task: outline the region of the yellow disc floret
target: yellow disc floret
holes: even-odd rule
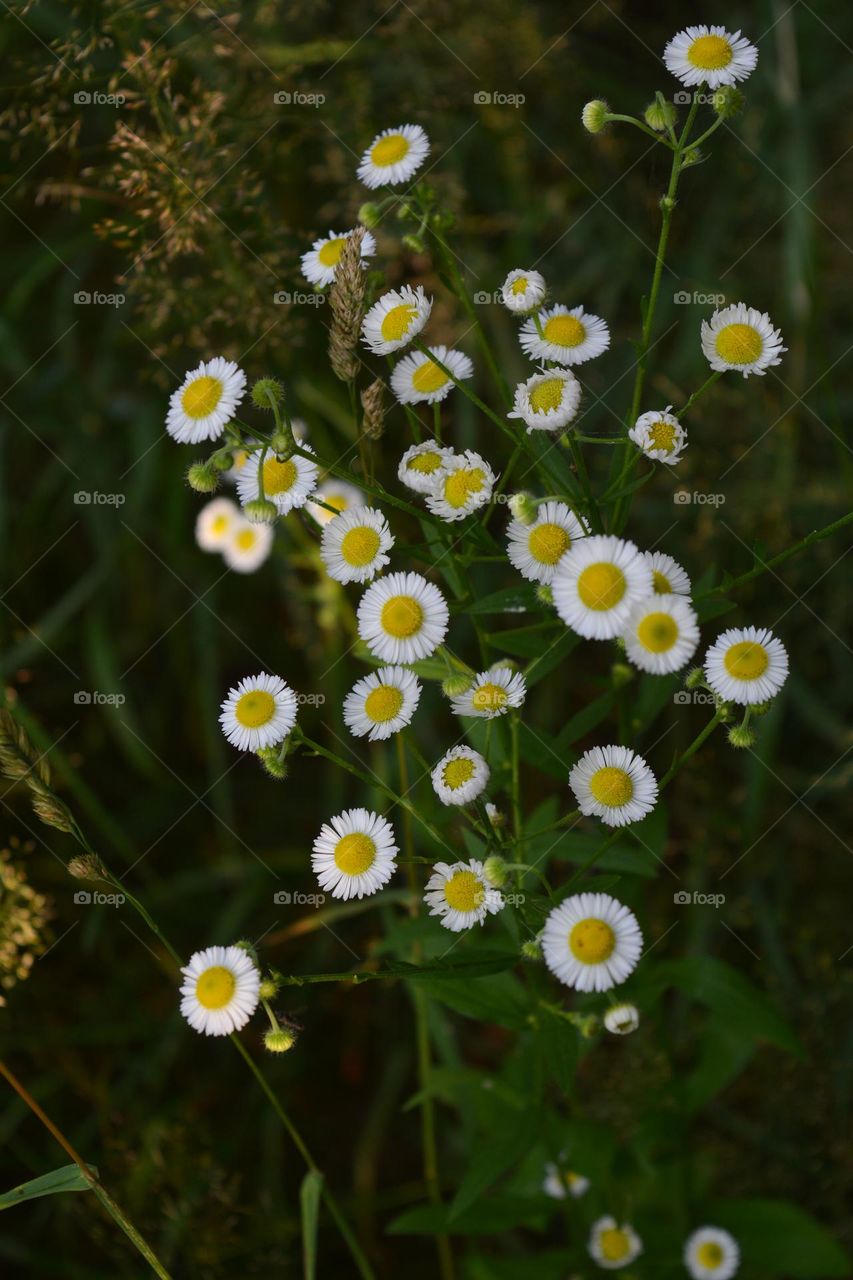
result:
[[[675,425],[666,421],[660,420],[650,427],[648,438],[648,447],[668,453],[672,451],[675,445],[677,436],[677,429]]]
[[[421,629],[424,619],[423,610],[417,600],[409,596],[397,595],[388,599],[382,607],[381,622],[383,629],[394,638],[402,639],[411,638]]]
[[[340,549],[341,556],[350,566],[360,568],[370,564],[375,557],[380,547],[380,535],[374,528],[367,526],[361,526],[350,529],[344,536],[341,542]]]
[[[271,720],[275,712],[275,701],[273,695],[266,690],[256,689],[243,693],[238,700],[234,709],[235,718],[242,727],[251,729],[261,727]]]
[[[381,324],[381,336],[387,341],[398,341],[405,336],[417,314],[417,308],[409,304],[400,304],[389,309],[383,318]]]
[[[691,45],[688,51],[688,60],[697,68],[710,71],[724,69],[732,59],[732,50],[728,41],[723,37],[716,35],[705,35],[696,39]]]
[[[587,964],[600,964],[609,958],[615,948],[616,938],[612,928],[604,921],[590,916],[574,925],[568,937],[569,948],[576,959]]]
[[[557,524],[546,522],[535,526],[531,529],[528,540],[528,548],[532,557],[539,563],[550,566],[556,564],[571,544],[570,537],[564,528]]]
[[[212,966],[201,973],[196,981],[195,995],[200,1004],[206,1009],[217,1010],[226,1006],[233,997],[236,987],[236,980],[231,971],[223,966]]]
[[[654,612],[646,615],[640,622],[636,630],[637,639],[644,648],[652,653],[664,653],[671,649],[677,640],[679,633],[678,626],[674,618],[666,612]]]
[[[337,843],[334,853],[334,860],[338,869],[348,875],[355,876],[365,873],[373,864],[376,854],[376,847],[373,840],[363,833],[352,833],[345,836]]]
[[[412,376],[412,387],[420,393],[430,393],[441,389],[448,381],[447,375],[430,359],[417,367]]]
[[[617,1262],[627,1257],[630,1251],[630,1242],[628,1236],[623,1230],[614,1227],[601,1231],[598,1241],[601,1251],[605,1259],[610,1262]]]
[[[443,769],[443,782],[452,790],[456,790],[471,780],[475,773],[475,764],[469,757],[459,757],[448,762]]]
[[[634,789],[630,775],[623,769],[611,766],[606,766],[597,770],[589,780],[589,788],[594,799],[599,803],[609,807],[621,807],[628,803],[633,797]]]
[[[470,913],[476,911],[481,907],[486,892],[481,882],[473,872],[468,870],[459,870],[447,881],[444,887],[444,895],[447,902],[450,907],[462,913]]]
[[[728,673],[734,678],[747,681],[757,679],[763,675],[767,668],[769,661],[767,651],[760,643],[749,641],[744,641],[733,644],[724,654],[724,664]]]
[[[289,491],[295,482],[298,474],[295,462],[291,459],[282,462],[273,456],[265,460],[263,466],[263,480],[264,492],[267,497],[272,497]]]
[[[582,602],[587,608],[597,611],[606,611],[616,606],[624,596],[627,584],[623,573],[617,566],[607,562],[597,562],[586,567],[579,575],[577,586],[578,594]]]
[[[339,263],[344,245],[346,241],[346,237],[340,237],[328,241],[322,246],[318,252],[318,259],[321,264],[328,267],[336,267]]]
[[[573,316],[560,314],[549,318],[542,329],[545,340],[558,346],[567,347],[575,347],[581,344],[586,336],[586,329],[579,319]]]
[[[714,1269],[719,1267],[725,1259],[725,1255],[722,1248],[718,1243],[711,1241],[705,1241],[700,1245],[696,1251],[696,1260],[700,1265],[709,1269]]]
[[[186,387],[181,396],[181,403],[183,410],[187,416],[193,419],[203,419],[215,410],[221,397],[223,388],[220,380],[208,375],[197,378]]]
[[[461,509],[466,505],[471,497],[482,491],[484,484],[485,476],[481,468],[461,468],[451,473],[445,478],[443,488],[443,495],[448,504],[455,509]]]
[[[501,686],[491,682],[486,682],[478,687],[473,694],[471,699],[473,708],[479,711],[499,711],[505,706],[507,699],[506,690]]]
[[[537,384],[532,390],[529,397],[531,408],[537,413],[545,414],[560,407],[562,400],[565,383],[563,379],[557,378],[551,378]]]
[[[399,713],[403,705],[403,694],[397,687],[388,685],[380,685],[369,693],[365,699],[364,710],[368,718],[375,723],[385,723],[395,718]]]
[[[416,471],[425,474],[432,474],[439,469],[442,464],[442,460],[441,456],[438,452],[426,451],[411,458],[407,464],[407,469]]]
[[[732,324],[724,327],[716,336],[715,342],[717,353],[727,363],[738,366],[750,364],[759,358],[763,349],[763,342],[760,334],[751,326],[744,324]]]
[[[401,134],[393,134],[385,137],[376,142],[371,151],[371,162],[380,167],[390,166],[403,160],[410,150],[410,142]]]

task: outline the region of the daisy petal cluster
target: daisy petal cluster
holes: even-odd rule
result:
[[[570,628],[586,638],[600,640],[615,638],[622,633],[633,605],[653,591],[652,572],[648,563],[633,543],[611,535],[594,535],[575,542],[558,563],[552,582],[554,604],[559,615]]]
[[[414,492],[421,494],[431,493],[435,485],[438,475],[454,456],[452,450],[442,446],[433,441],[410,446],[403,455],[398,466],[398,477],[404,485]]]
[[[363,155],[357,171],[358,179],[370,189],[401,184],[412,178],[429,154],[430,145],[425,131],[418,125],[406,124],[401,126],[384,129],[375,137]]]
[[[180,1012],[194,1029],[204,1035],[225,1036],[239,1030],[249,1021],[259,1002],[260,973],[247,952],[240,946],[213,946],[192,955],[187,965],[181,968],[184,981],[180,989],[181,999]]]
[[[744,629],[733,628],[724,632],[707,651],[704,664],[705,674],[709,686],[722,700],[747,706],[766,702],[778,693],[787,679],[789,665],[787,652],[782,642],[768,629],[751,626]]]
[[[610,1007],[605,1014],[603,1021],[605,1028],[609,1033],[620,1036],[631,1034],[638,1029],[640,1021],[638,1008],[631,1004],[617,1004]]]
[[[421,695],[421,686],[415,674],[401,665],[381,668],[360,679],[346,697],[343,709],[344,720],[354,737],[367,737],[371,741],[384,740],[401,730],[411,722]]]
[[[569,783],[582,814],[599,817],[608,826],[621,826],[642,820],[655,806],[658,794],[657,782],[650,768],[643,759],[629,748],[611,745],[604,747],[595,747],[584,753],[570,772]]]
[[[394,831],[385,818],[364,808],[355,808],[344,812],[324,824],[313,845],[312,866],[321,888],[339,899],[360,898],[374,894],[390,880],[396,868],[395,856],[398,852]]]
[[[206,361],[202,361],[197,368],[187,373],[182,384],[171,396],[166,422],[167,433],[179,443],[198,443],[219,437],[242,399],[246,388],[246,375],[235,362],[219,357]]]
[[[318,486],[314,495],[315,500],[309,501],[306,505],[306,510],[320,526],[325,526],[338,515],[353,508],[365,505],[365,497],[361,490],[348,482],[329,477]]]
[[[514,314],[523,316],[541,307],[546,295],[546,284],[543,276],[535,270],[513,269],[507,276],[501,288],[501,295],[504,306]]]
[[[415,288],[405,285],[398,290],[392,290],[385,294],[367,311],[362,324],[362,336],[365,343],[375,355],[388,355],[408,345],[423,329],[431,312],[432,300],[426,297],[422,285]]]
[[[303,507],[316,487],[318,468],[314,462],[297,454],[282,459],[270,451],[265,455],[259,452],[252,455],[240,471],[236,481],[238,495],[243,506],[259,500],[262,496],[274,505],[279,515],[285,516],[292,510]],[[310,446],[305,445],[305,449],[311,453]],[[263,496],[260,492],[263,483]]]
[[[577,414],[581,398],[581,385],[569,369],[552,368],[536,374],[517,386],[514,396],[514,410],[507,415],[511,419],[521,419],[526,425],[528,434],[535,430],[557,431],[563,429],[572,422]]]
[[[324,565],[330,577],[341,583],[369,581],[390,562],[387,552],[394,546],[394,540],[384,514],[369,507],[354,507],[334,518],[323,527],[320,552]]]
[[[604,320],[578,306],[572,309],[558,303],[525,320],[519,332],[519,339],[523,352],[533,359],[549,361],[568,366],[583,363],[597,357],[610,346],[609,328]]]
[[[292,732],[297,716],[297,699],[293,690],[278,676],[262,673],[257,676],[244,678],[237,686],[231,689],[222,705],[219,719],[223,732],[230,743],[240,750],[256,752],[263,749],[279,745]]]
[[[542,953],[547,966],[561,982],[579,991],[604,991],[624,982],[636,966],[642,952],[643,940],[636,916],[625,906],[605,893],[581,893],[568,898],[550,912],[541,936]]]
[[[763,376],[767,369],[781,363],[781,356],[788,349],[783,345],[780,331],[774,327],[768,314],[739,302],[715,311],[709,321],[703,321],[701,328],[701,348],[712,369],[721,372],[733,370],[742,374],[744,378],[754,374]]]
[[[740,1250],[737,1242],[731,1234],[723,1229],[711,1226],[704,1226],[692,1233],[685,1244],[683,1256],[685,1266],[693,1280],[730,1280],[737,1273],[740,1262]]]
[[[473,374],[473,365],[469,357],[460,351],[440,345],[429,348],[429,355],[423,352],[417,352],[406,355],[395,366],[391,376],[391,388],[400,403],[407,404],[427,403],[431,404],[443,401],[453,388],[456,380],[460,381],[471,378]],[[443,365],[454,376],[450,376],[439,365]]]
[[[453,748],[444,755],[432,772],[431,779],[434,790],[444,805],[464,805],[477,798],[487,786],[490,774],[489,766],[482,754],[467,746],[461,745]]]
[[[489,914],[493,914],[501,910],[504,904],[502,894],[489,884],[482,862],[473,858],[466,862],[461,861],[451,864],[439,862],[434,865],[433,873],[425,885],[424,900],[430,909],[430,915],[437,915],[442,926],[454,932],[460,932],[477,924],[482,925]]]
[[[591,1229],[588,1246],[589,1253],[600,1268],[614,1270],[630,1265],[641,1253],[643,1248],[641,1240],[629,1223],[619,1224],[614,1217],[607,1215],[595,1220]]]
[[[489,669],[476,675],[467,690],[451,698],[452,709],[459,716],[476,718],[493,719],[521,706],[526,698],[526,685],[523,675],[504,664],[498,663]]]
[[[687,443],[687,435],[677,417],[670,412],[672,406],[668,406],[664,412],[651,411],[642,414],[628,433],[629,437],[648,458],[671,465],[678,463]]]
[[[699,643],[699,628],[696,614],[687,598],[681,594],[654,594],[636,602],[629,613],[622,636],[629,661],[642,670],[655,675],[665,675],[679,670],[691,659]]]
[[[507,553],[510,561],[526,580],[547,584],[552,582],[557,567],[563,557],[578,540],[588,535],[588,528],[566,504],[556,501],[546,501],[538,506],[536,517],[530,525],[515,517],[509,524],[507,534],[508,542]]]
[[[670,556],[664,553],[656,551],[643,553],[652,572],[654,592],[658,594],[675,594],[689,597],[691,593],[691,583],[685,570]]]
[[[733,85],[748,78],[757,65],[758,49],[737,31],[731,34],[722,26],[697,25],[688,27],[670,40],[664,49],[663,60],[668,70],[687,87],[705,84],[712,90],[724,85]]]
[[[328,286],[334,281],[344,246],[352,231],[340,233],[330,230],[327,236],[317,239],[313,244],[311,249],[302,255],[301,262],[303,276],[312,284],[322,287]],[[376,253],[375,237],[368,231],[364,231],[360,253],[363,264]]]
[[[477,453],[470,449],[461,454],[453,454],[435,475],[432,487],[425,495],[427,509],[450,523],[464,518],[487,503],[491,497],[497,478],[489,464]]]
[[[359,636],[377,658],[384,662],[408,664],[430,656],[444,640],[449,622],[448,606],[440,590],[420,575],[412,572],[395,572],[379,579],[367,589],[358,607],[357,622]]]
[[[579,1198],[588,1190],[590,1183],[589,1179],[573,1171],[561,1169],[557,1164],[550,1162],[545,1165],[545,1176],[542,1188],[545,1194],[556,1200],[564,1200],[568,1197]]]

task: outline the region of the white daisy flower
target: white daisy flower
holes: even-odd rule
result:
[[[526,354],[536,360],[554,361],[562,365],[580,364],[596,357],[610,346],[610,334],[606,322],[598,316],[585,312],[582,306],[571,309],[560,303],[526,320],[519,331],[519,341]]]
[[[444,400],[456,384],[435,362],[439,361],[451,371],[455,378],[461,381],[473,376],[473,364],[469,357],[460,351],[440,345],[428,348],[435,360],[420,351],[406,355],[394,367],[390,381],[392,390],[398,401],[405,404],[426,403],[431,404]]]
[[[470,449],[460,454],[453,454],[436,476],[434,486],[425,496],[426,505],[431,512],[447,521],[456,521],[464,518],[487,503],[491,497],[497,478],[489,464],[477,453]]]
[[[557,564],[576,541],[586,536],[588,531],[580,520],[565,503],[549,500],[539,506],[535,521],[528,526],[518,519],[512,519],[508,527],[508,556],[511,563],[527,580],[548,584],[552,582]]]
[[[576,416],[581,401],[581,385],[570,370],[552,368],[533,375],[524,382],[517,385],[514,397],[514,410],[507,415],[511,419],[522,419],[527,426],[528,434],[535,430],[557,431],[569,424]]]
[[[604,747],[594,747],[583,754],[570,771],[569,784],[582,815],[599,817],[608,826],[620,826],[639,821],[654,809],[658,795],[657,780],[645,761],[630,748],[614,745]]]
[[[655,675],[664,675],[677,671],[689,661],[698,646],[699,632],[697,617],[689,601],[683,596],[672,594],[665,595],[655,593],[635,603],[628,616],[623,636],[627,657],[637,668]]]
[[[321,541],[320,554],[329,576],[341,583],[370,581],[389,561],[387,553],[395,544],[386,517],[380,511],[363,506],[343,512],[324,526]]]
[[[694,1280],[730,1280],[738,1271],[740,1260],[740,1249],[734,1237],[723,1229],[710,1226],[705,1226],[692,1233],[685,1244],[683,1256],[685,1266]]]
[[[402,456],[398,469],[398,477],[409,489],[422,494],[430,493],[434,489],[439,472],[450,462],[454,455],[452,450],[442,446],[433,441],[411,446]]]
[[[689,27],[672,38],[665,47],[663,59],[668,70],[686,86],[697,86],[705,83],[712,91],[724,85],[732,85],[747,78],[756,67],[759,49],[741,36],[740,31],[729,33],[724,27],[699,25]]]
[[[444,805],[464,805],[473,800],[483,792],[489,781],[490,769],[485,759],[480,753],[465,745],[460,745],[449,750],[438,763],[431,774],[433,788]]]
[[[221,497],[207,502],[198,513],[195,526],[195,536],[197,544],[204,551],[222,551],[232,532],[235,522],[242,519],[236,505],[229,498]]]
[[[239,515],[231,529],[227,541],[222,549],[224,561],[231,570],[242,573],[251,573],[258,569],[267,559],[271,552],[274,540],[274,531],[271,525],[252,523]]]
[[[523,675],[498,662],[488,670],[478,674],[465,692],[451,698],[452,709],[458,716],[493,719],[521,706],[526,698],[526,684]]]
[[[600,1218],[593,1223],[588,1244],[589,1254],[602,1269],[619,1269],[631,1264],[642,1252],[643,1248],[642,1242],[630,1225],[625,1222],[620,1226],[614,1218],[608,1215]]]
[[[545,1194],[554,1199],[563,1200],[570,1196],[574,1198],[580,1198],[588,1189],[590,1184],[589,1179],[575,1172],[562,1169],[553,1162],[548,1162],[545,1167],[545,1176],[542,1188]]]
[[[548,968],[560,981],[581,992],[604,991],[625,981],[636,966],[642,952],[643,939],[636,917],[629,909],[609,895],[601,893],[580,893],[567,898],[550,912],[541,936],[543,957]]]
[[[634,544],[612,535],[593,535],[575,542],[558,562],[552,580],[553,601],[558,613],[567,626],[586,638],[601,640],[611,639],[622,633],[633,604],[653,591],[651,568]]]
[[[409,664],[430,656],[443,641],[448,628],[449,610],[444,597],[439,589],[420,575],[412,572],[396,572],[381,578],[369,587],[360,601],[357,613],[358,634],[373,654],[384,662]]]
[[[180,1012],[194,1029],[205,1035],[223,1036],[239,1030],[248,1022],[259,1002],[260,973],[247,952],[239,946],[213,946],[192,955],[187,965],[180,968],[185,980],[180,989],[181,997]]]
[[[180,443],[196,443],[217,438],[222,432],[242,399],[246,385],[246,375],[235,363],[216,356],[213,360],[201,362],[197,368],[187,373],[182,384],[172,395],[166,421],[168,435]]]
[[[339,899],[360,898],[374,894],[390,880],[396,869],[395,856],[398,852],[393,827],[380,815],[363,808],[355,808],[342,813],[323,826],[313,845],[312,866],[322,889]]]
[[[718,371],[734,370],[742,373],[745,378],[752,374],[763,375],[767,368],[780,364],[782,353],[788,350],[782,343],[781,332],[773,326],[768,314],[739,302],[713,312],[710,321],[703,321],[701,327],[701,342],[702,350],[712,369]]]
[[[640,1022],[639,1012],[635,1005],[625,1003],[614,1005],[608,1009],[604,1016],[604,1025],[606,1030],[612,1034],[620,1036],[630,1034],[637,1030]]]
[[[370,307],[362,321],[362,338],[371,351],[379,355],[387,355],[409,344],[423,329],[429,317],[433,300],[425,296],[423,287],[419,285],[416,290],[405,284],[398,290],[389,291]]]
[[[250,458],[237,477],[237,489],[240,500],[244,507],[260,497],[259,468],[263,471],[264,498],[274,503],[280,515],[286,515],[292,510],[302,507],[316,487],[318,468],[314,462],[296,454],[282,461],[273,453],[269,451],[261,464],[259,451]],[[309,450],[310,446],[302,446]]]
[[[746,705],[765,702],[777,694],[787,679],[789,665],[787,652],[782,642],[768,629],[751,626],[744,629],[733,628],[723,632],[709,649],[704,662],[705,675],[709,686],[724,700]]]
[[[343,715],[345,723],[355,737],[367,736],[370,741],[385,740],[411,723],[421,695],[421,685],[412,671],[400,666],[390,666],[378,669],[359,680],[345,698],[343,706]]]
[[[516,314],[525,314],[540,307],[546,295],[546,284],[543,276],[536,270],[515,269],[508,274],[502,286],[502,300],[507,309]]]
[[[348,482],[330,476],[318,486],[314,496],[322,501],[323,505],[315,501],[308,501],[305,509],[319,525],[324,526],[342,512],[365,505],[365,497],[362,491]],[[336,510],[328,510],[329,506]]]
[[[311,249],[302,255],[301,262],[303,276],[311,283],[324,288],[333,282],[344,246],[352,231],[342,232],[329,231],[328,236],[317,239],[313,244]],[[367,230],[362,240],[360,255],[363,263],[375,254],[376,248],[375,237]]]
[[[430,145],[426,134],[420,126],[408,124],[399,127],[386,129],[376,136],[364,154],[357,171],[358,179],[371,190],[386,185],[397,185],[410,179],[421,166],[429,153]]]
[[[237,686],[231,689],[222,705],[219,719],[223,732],[230,743],[243,751],[255,751],[280,744],[293,729],[297,715],[297,702],[295,693],[280,677],[262,673],[257,676],[244,678]]]
[[[485,875],[483,863],[475,859],[448,864],[440,861],[434,865],[433,873],[425,885],[424,900],[430,908],[430,915],[439,915],[442,926],[454,932],[459,932],[476,924],[483,924],[488,914],[493,914],[501,910],[504,904],[502,895],[490,885]]]
[[[677,417],[670,412],[671,405],[664,411],[650,411],[639,416],[635,424],[629,431],[628,436],[648,458],[671,465],[678,462],[687,444],[687,434]]]
[[[671,557],[663,552],[643,552],[645,559],[652,571],[654,592],[658,594],[675,594],[689,597],[691,593],[691,583],[685,570]]]

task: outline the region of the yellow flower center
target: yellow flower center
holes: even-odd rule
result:
[[[224,514],[220,514],[214,518],[211,523],[210,530],[214,535],[219,535],[225,533],[230,521],[230,517]]]
[[[227,1005],[232,998],[236,987],[236,981],[231,971],[223,966],[212,966],[204,971],[197,979],[195,994],[199,1002],[204,1008],[213,1010],[220,1009]]]
[[[345,535],[341,542],[340,551],[343,558],[348,564],[354,567],[363,567],[369,564],[375,557],[380,547],[380,535],[374,528],[367,526],[352,528]]]
[[[550,566],[556,564],[571,544],[570,537],[564,528],[557,524],[546,522],[535,526],[531,529],[528,540],[528,548],[531,555],[538,563]]]
[[[581,344],[587,335],[585,327],[577,317],[562,314],[550,317],[542,328],[546,340],[559,346],[570,347],[575,347]]]
[[[411,458],[407,464],[407,469],[413,470],[425,474],[433,474],[441,465],[441,456],[436,452],[426,451]]]
[[[611,766],[605,766],[596,771],[592,776],[589,782],[590,791],[594,799],[599,803],[609,807],[620,807],[626,804],[631,800],[634,790],[633,784],[629,774],[623,769]]]
[[[608,959],[615,948],[616,938],[613,930],[605,921],[592,917],[579,921],[572,929],[568,938],[569,948],[576,959],[583,963],[598,964]]]
[[[250,454],[245,450],[240,449],[234,452],[232,456],[232,470],[239,471],[244,466]]]
[[[443,772],[443,782],[452,790],[456,790],[472,779],[475,773],[475,764],[470,758],[460,757],[448,762],[445,766]]]
[[[343,837],[335,847],[334,860],[337,868],[346,874],[352,876],[360,875],[369,870],[375,860],[376,848],[374,841],[368,836],[362,833],[352,833]]]
[[[380,685],[367,695],[364,706],[365,713],[370,720],[376,723],[384,723],[393,719],[399,714],[404,700],[402,692],[395,686]]]
[[[627,586],[624,574],[618,567],[608,562],[598,562],[586,567],[579,575],[577,587],[580,599],[587,608],[597,611],[606,611],[616,606],[624,595]]]
[[[187,416],[193,419],[203,419],[213,412],[216,408],[222,395],[223,387],[219,379],[206,375],[197,378],[185,388],[182,394],[181,401],[182,407]]]
[[[248,551],[252,549],[257,540],[257,533],[252,529],[243,529],[235,536],[235,542],[239,550],[244,551]]]
[[[511,286],[510,291],[512,294],[517,295],[523,294],[528,288],[528,279],[524,275],[515,280]]]
[[[552,378],[537,384],[531,392],[529,398],[531,407],[535,412],[544,414],[560,407],[562,400],[564,385],[564,380],[557,378]]]
[[[338,514],[348,509],[349,503],[348,499],[343,494],[337,493],[325,493],[321,495],[323,502],[329,507],[333,507]]]
[[[447,375],[431,360],[425,360],[414,372],[412,376],[412,385],[415,390],[422,393],[429,393],[441,389],[448,381]]]
[[[657,570],[653,570],[653,589],[656,594],[667,594],[671,593],[671,584],[664,574]]]
[[[626,1257],[630,1251],[630,1244],[627,1234],[619,1228],[609,1228],[601,1232],[599,1236],[599,1246],[605,1259],[613,1262],[618,1261]]]
[[[263,483],[265,495],[270,498],[290,490],[297,478],[297,468],[292,458],[282,462],[274,457],[268,457],[263,463]]]
[[[470,913],[479,909],[483,903],[485,892],[482,884],[476,875],[468,870],[461,870],[454,873],[444,886],[445,899],[450,907],[463,913]]]
[[[661,420],[652,425],[648,435],[649,447],[666,452],[671,452],[676,442],[677,428],[672,424]]]
[[[723,328],[716,336],[716,350],[722,359],[733,365],[745,365],[756,361],[762,353],[763,343],[761,336],[753,327],[745,324],[732,324]]]
[[[725,1259],[725,1255],[721,1246],[715,1242],[706,1241],[699,1246],[696,1252],[696,1260],[702,1266],[710,1269],[714,1269],[719,1267]]]
[[[703,70],[719,70],[727,66],[732,58],[732,48],[728,41],[719,35],[706,35],[698,38],[692,43],[688,51],[688,59],[696,67]]]
[[[318,252],[318,258],[321,264],[328,267],[333,267],[338,265],[345,242],[346,237],[340,237],[328,241],[322,246]]]
[[[499,711],[505,706],[507,699],[507,692],[503,687],[495,683],[487,682],[478,687],[472,695],[472,705],[475,710],[486,711]]]
[[[399,162],[407,155],[410,149],[410,142],[401,134],[393,134],[385,137],[376,142],[371,151],[371,161],[378,167],[390,166]]]
[[[398,595],[388,599],[383,606],[381,614],[381,625],[388,634],[395,638],[411,638],[421,629],[424,619],[423,609],[417,601],[410,596]]]
[[[239,724],[246,728],[258,728],[264,725],[273,717],[275,710],[275,701],[273,695],[266,690],[257,689],[243,693],[236,704],[234,714]]]
[[[404,337],[417,313],[417,308],[410,304],[399,304],[389,309],[381,323],[381,335],[387,341],[397,341]]]
[[[724,664],[729,674],[736,679],[745,680],[754,680],[763,675],[769,663],[768,654],[764,647],[756,642],[748,641],[744,641],[733,644],[726,652],[724,658]]]
[[[482,469],[476,468],[463,468],[449,474],[444,481],[444,497],[450,506],[456,509],[460,509],[464,507],[472,496],[482,491],[485,478]]]
[[[671,615],[665,612],[653,612],[644,617],[637,628],[637,638],[642,646],[652,653],[663,653],[672,648],[678,638],[679,633],[677,624]]]

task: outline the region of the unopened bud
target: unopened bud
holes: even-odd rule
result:
[[[267,1031],[264,1037],[264,1046],[270,1053],[283,1053],[289,1051],[295,1043],[296,1037],[294,1032],[285,1028],[278,1028]]]
[[[282,780],[286,779],[288,771],[286,760],[280,758],[280,745],[259,749],[256,754],[268,775],[277,780]]]
[[[590,133],[595,134],[601,132],[607,124],[609,117],[609,109],[607,103],[602,100],[591,100],[585,104],[582,113],[582,124]]]
[[[542,951],[538,940],[528,940],[522,944],[521,953],[523,957],[529,960],[540,960],[542,957]]]
[[[457,697],[464,693],[471,687],[472,681],[471,677],[461,674],[454,674],[446,678],[442,684],[442,692],[449,698]]]
[[[744,94],[733,85],[725,85],[717,89],[712,96],[712,108],[717,115],[723,119],[730,119],[735,117],[743,110],[746,100]]]
[[[627,663],[618,662],[613,664],[611,671],[611,677],[614,687],[618,689],[624,687],[634,679],[634,673],[631,667]]]
[[[366,202],[358,209],[357,219],[359,223],[369,229],[373,229],[378,226],[381,218],[381,213],[379,208],[375,202]]]
[[[705,681],[705,675],[704,670],[700,667],[693,667],[688,673],[684,681],[685,688],[694,689],[701,687]]]
[[[508,503],[512,516],[524,525],[529,526],[535,522],[538,512],[538,504],[531,494],[522,491],[512,495],[509,499]]]
[[[541,603],[548,606],[553,605],[553,592],[551,586],[547,584],[539,584],[536,588],[535,593],[537,600]]]
[[[483,865],[483,872],[488,882],[495,888],[500,888],[506,883],[508,876],[507,865],[504,859],[498,855],[492,855],[488,857]]]
[[[246,517],[251,523],[274,523],[278,515],[278,509],[274,503],[266,499],[257,498],[250,501],[244,506],[243,510]]]
[[[271,377],[266,377],[256,381],[253,385],[251,391],[251,398],[254,405],[259,409],[271,411],[274,405],[278,405],[283,398],[284,392],[283,387],[279,380]]]
[[[673,104],[661,99],[655,99],[646,109],[644,116],[645,121],[655,132],[664,132],[674,124],[677,118],[677,111]]]
[[[209,462],[195,462],[188,468],[186,479],[191,488],[197,492],[204,493],[213,493],[219,486],[219,477],[216,468]]]
[[[742,724],[730,728],[728,735],[728,740],[731,746],[740,749],[745,749],[750,748],[756,743],[756,735],[749,727]]]

